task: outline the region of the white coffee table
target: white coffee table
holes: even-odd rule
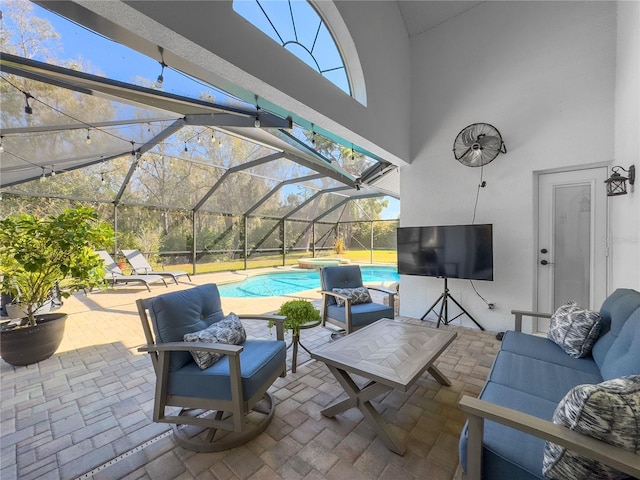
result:
[[[348,398],[334,403],[321,412],[324,416],[331,417],[356,406],[368,421],[375,427],[381,439],[390,450],[400,455],[405,453],[404,443],[396,437],[389,426],[371,403],[372,399],[393,389],[407,391],[426,369],[440,384],[449,386],[451,382],[435,367],[434,362],[456,337],[456,332],[435,329],[419,324],[413,324],[391,319],[382,319],[374,323],[312,352],[311,356],[315,359],[324,362],[348,394]],[[353,375],[363,377],[369,381],[363,388],[359,387],[354,380]]]

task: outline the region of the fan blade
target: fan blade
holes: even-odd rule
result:
[[[476,143],[477,137],[477,133],[475,128],[468,128],[462,132],[461,137],[462,142],[467,146],[470,146]]]
[[[460,161],[461,160],[465,157],[472,151],[471,147],[468,147],[465,152],[459,157],[456,154],[456,150],[454,147],[454,157],[458,160]]]
[[[497,137],[493,136],[487,136],[482,137],[478,139],[478,143],[480,144],[483,149],[495,150],[499,150],[501,144],[501,140]]]

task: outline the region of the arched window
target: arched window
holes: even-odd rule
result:
[[[233,0],[233,10],[290,52],[351,96],[352,90],[342,56],[333,37],[322,18],[309,2],[301,0]]]

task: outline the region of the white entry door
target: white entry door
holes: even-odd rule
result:
[[[572,300],[584,308],[597,309],[606,297],[607,259],[607,199],[604,181],[607,177],[607,167],[580,170],[540,174],[538,187],[539,201],[537,269],[537,311],[553,313],[560,305]],[[547,333],[549,324],[548,320],[538,320],[533,330],[539,333]]]

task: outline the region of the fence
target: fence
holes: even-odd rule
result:
[[[161,209],[140,205],[118,205],[60,198],[41,198],[20,196],[19,206],[16,202],[18,196],[5,193],[3,199],[3,216],[15,211],[44,214],[58,212],[80,203],[93,206],[103,219],[113,225],[116,233],[114,246],[108,248],[117,256],[120,249],[137,249],[143,252],[152,263],[162,263],[165,269],[186,269],[195,274],[216,271],[245,269],[296,264],[300,258],[341,256],[359,263],[396,263],[396,230],[399,220],[369,220],[342,222],[310,221],[253,215],[239,215],[179,209]],[[336,239],[343,240],[345,251],[336,251]]]

